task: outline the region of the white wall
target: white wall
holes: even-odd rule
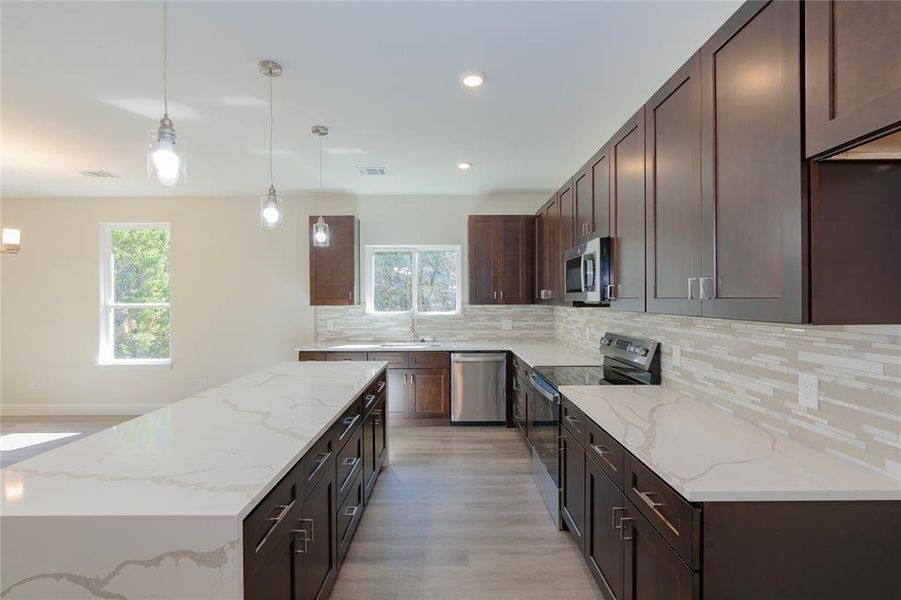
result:
[[[133,413],[187,397],[205,387],[220,384],[276,361],[292,359],[295,344],[313,339],[313,311],[309,305],[307,220],[310,210],[318,211],[318,202],[310,196],[288,198],[285,228],[268,232],[260,229],[258,198],[199,197],[2,199],[2,221],[23,229],[23,248],[18,256],[4,256],[0,284],[0,336],[2,343],[2,409],[8,413],[112,412]],[[171,222],[173,366],[96,366],[99,329],[99,224],[105,222]],[[483,196],[325,196],[325,214],[355,214],[360,217],[362,243],[394,244],[421,243],[461,244],[465,254],[466,214],[510,214],[535,212],[547,195],[524,193]]]

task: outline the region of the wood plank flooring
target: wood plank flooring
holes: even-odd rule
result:
[[[0,421],[0,434],[21,433],[77,432],[79,435],[13,450],[0,452],[0,468],[11,465],[51,449],[65,445],[83,437],[114,426],[134,417],[131,416],[29,416],[4,416]]]
[[[333,590],[331,600],[593,600],[602,598],[578,550],[567,533],[556,530],[532,481],[529,457],[515,430],[496,427],[452,427],[442,426],[392,426],[390,433],[390,465],[382,473]]]

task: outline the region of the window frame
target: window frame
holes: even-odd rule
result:
[[[171,252],[171,228],[169,223],[161,222],[157,223],[101,223],[100,231],[99,274],[100,300],[98,365],[114,365],[133,366],[137,365],[160,366],[168,366],[172,364],[172,301]],[[114,278],[112,232],[117,229],[139,230],[144,229],[164,229],[170,233],[169,252],[170,252],[169,303],[139,303],[115,302],[114,296],[115,292]],[[118,308],[165,308],[169,310],[169,356],[165,358],[114,358],[114,311]]]
[[[364,249],[365,297],[365,313],[377,316],[392,316],[413,314],[415,316],[450,316],[462,314],[462,246],[448,244],[444,245],[411,244],[409,245],[365,245]],[[413,279],[412,284],[411,310],[401,311],[376,311],[374,307],[374,255],[381,252],[408,252],[412,254]],[[455,309],[451,311],[418,311],[419,253],[424,251],[449,251],[454,253],[456,294],[455,299]]]

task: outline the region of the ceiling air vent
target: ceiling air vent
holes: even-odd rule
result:
[[[94,170],[92,171],[81,171],[80,174],[86,177],[93,178],[115,178],[119,176],[108,171],[102,170]]]
[[[386,167],[356,167],[359,173],[364,176],[385,176],[388,174]]]

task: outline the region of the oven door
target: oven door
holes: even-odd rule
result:
[[[530,373],[530,385],[531,389],[528,419],[528,433],[532,451],[532,472],[533,480],[545,504],[554,523],[558,528],[562,528],[562,521],[560,513],[560,464],[559,431],[561,407],[559,394],[538,376]]]
[[[570,301],[585,301],[585,294],[583,288],[583,247],[577,247],[566,252],[564,260],[565,300]]]

